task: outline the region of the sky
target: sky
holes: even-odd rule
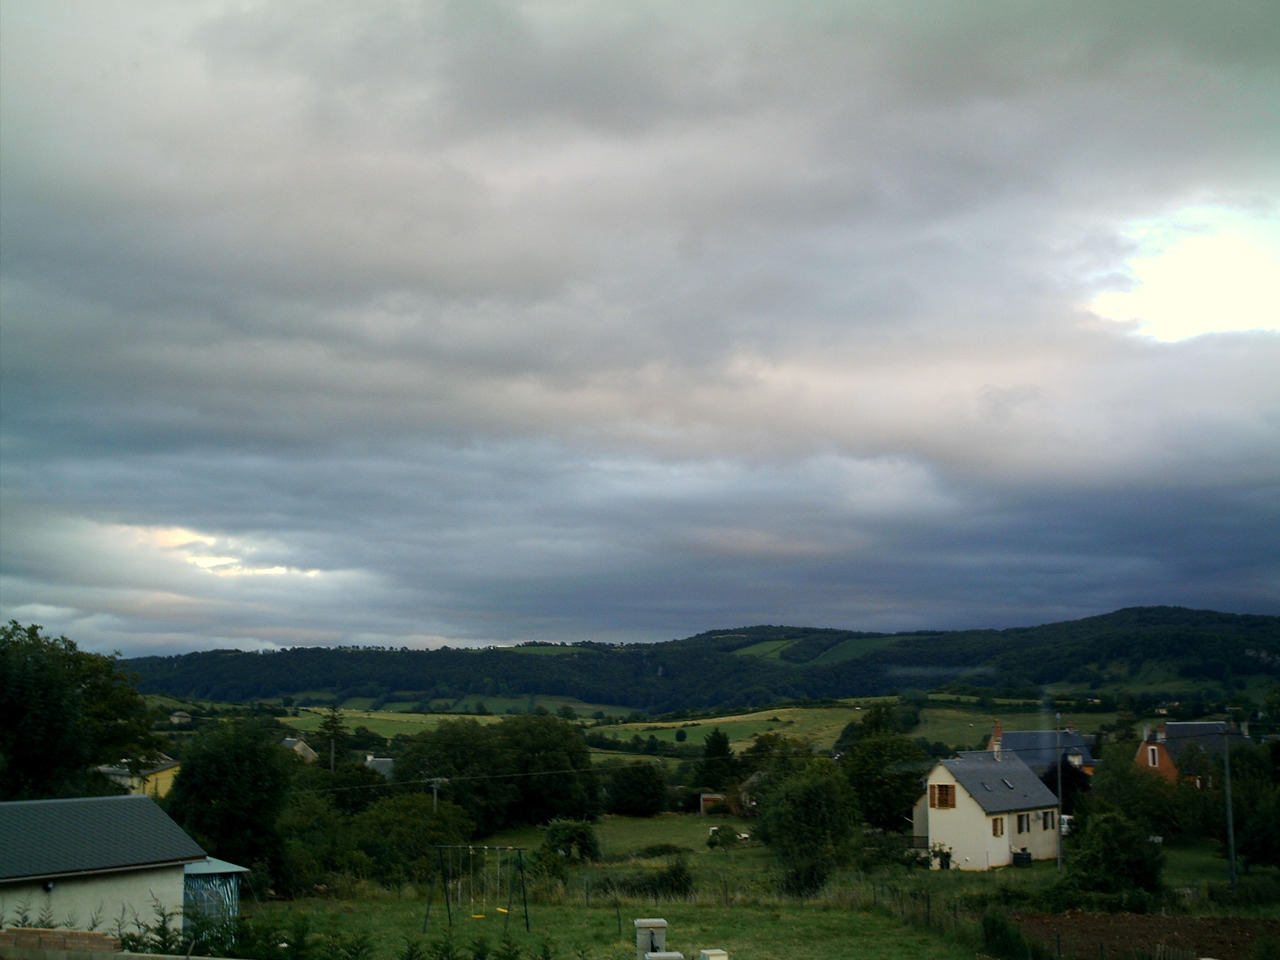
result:
[[[761,622],[887,631],[1025,626],[1152,604],[1280,615],[1280,4],[1243,0],[1034,3],[993,0],[706,2],[130,2],[7,0],[0,6],[0,615],[123,656],[345,643],[420,648],[542,641],[648,641]]]

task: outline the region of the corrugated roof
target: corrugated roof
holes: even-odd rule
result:
[[[216,875],[251,872],[249,868],[244,867],[212,857],[208,857],[204,860],[187,864],[184,868],[184,875],[202,875],[211,874]]]
[[[207,853],[147,796],[136,795],[0,803],[0,881],[35,879],[202,860]]]
[[[964,751],[953,758],[939,761],[988,814],[1057,807],[1058,802],[1055,796],[1017,755],[1002,751],[1001,760],[989,751]]]

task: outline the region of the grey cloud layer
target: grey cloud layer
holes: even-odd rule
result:
[[[3,609],[130,652],[225,644],[664,637],[759,620],[892,628],[1023,623],[1157,601],[1277,613],[1280,337],[1256,332],[1158,345],[1087,312],[1092,296],[1123,281],[1127,222],[1208,203],[1275,217],[1280,188],[1280,13],[1269,4],[1079,4],[1042,9],[1015,4],[651,4],[96,5],[11,2],[0,9],[0,187],[3,266]],[[156,546],[148,530],[189,529],[241,564],[219,577],[192,546]]]

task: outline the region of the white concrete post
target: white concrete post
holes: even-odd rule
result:
[[[665,951],[668,924],[665,919],[651,918],[634,919],[636,935],[636,960],[644,960],[647,953]]]

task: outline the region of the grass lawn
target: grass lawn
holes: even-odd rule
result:
[[[636,956],[634,919],[657,916],[668,921],[667,949],[680,951],[688,958],[697,958],[701,949],[720,948],[738,960],[916,960],[932,958],[973,960],[973,950],[881,915],[822,905],[721,906],[681,903],[626,903],[617,904],[529,904],[531,933],[524,932],[522,911],[513,908],[507,929],[529,957],[536,956],[544,940],[550,942],[555,960],[631,960]],[[449,931],[441,901],[434,902],[426,935],[422,934],[426,900],[360,900],[356,901],[311,900],[263,904],[254,909],[258,916],[276,916],[284,926],[295,911],[306,912],[315,933],[349,935],[362,931],[373,936],[374,960],[392,960],[403,951],[407,941],[437,939]],[[454,912],[453,941],[459,946],[469,946],[484,935],[491,948],[501,942],[504,918],[489,909],[480,917]]]

